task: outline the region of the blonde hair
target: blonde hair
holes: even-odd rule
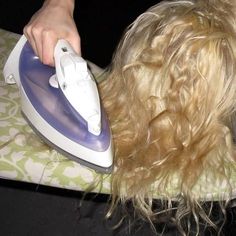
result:
[[[235,113],[236,53],[235,20],[231,4],[227,1],[213,0],[206,1],[202,0],[196,1],[188,0],[184,1],[164,1],[151,8],[137,18],[124,35],[114,56],[112,66],[108,73],[108,77],[100,86],[103,103],[110,119],[115,149],[115,169],[112,175],[112,194],[113,200],[111,210],[117,205],[120,200],[124,203],[131,200],[135,208],[144,216],[151,220],[155,219],[155,212],[152,207],[153,203],[153,193],[157,192],[167,199],[177,197],[170,195],[166,189],[170,183],[174,183],[180,195],[191,205],[197,206],[200,200],[194,190],[201,175],[211,175],[221,182],[227,182],[230,191],[230,163],[235,163],[235,147],[233,143],[233,134],[231,122]],[[194,212],[194,207],[185,206]]]

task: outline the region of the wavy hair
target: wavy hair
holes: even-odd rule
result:
[[[111,67],[108,72],[108,78],[100,84],[101,97],[111,124],[115,149],[115,169],[112,175],[112,203],[111,212],[119,201],[124,203],[131,200],[135,208],[144,216],[152,221],[156,214],[153,208],[153,193],[168,199],[181,196],[185,199],[187,211],[192,211],[204,197],[200,196],[199,189],[207,187],[198,180],[203,176],[217,180],[220,184],[227,184],[229,194],[231,190],[230,174],[235,163],[235,146],[233,142],[234,137],[232,123],[235,115],[236,87],[236,50],[235,19],[230,1],[210,0],[194,0],[178,1],[163,1],[154,6],[138,17],[128,28],[116,50]],[[170,185],[178,191],[173,193],[168,191]],[[179,207],[179,211],[183,211],[183,206]],[[186,213],[179,212],[179,216]]]

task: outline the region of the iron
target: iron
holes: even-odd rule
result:
[[[9,84],[16,83],[20,91],[22,114],[33,129],[44,141],[67,157],[81,164],[94,169],[99,172],[108,173],[112,172],[113,158],[113,154],[111,133],[107,117],[100,101],[96,83],[88,68],[86,61],[78,55],[74,51],[67,41],[63,40],[59,40],[54,50],[55,68],[42,64],[38,57],[34,53],[32,48],[23,34],[8,58],[3,71],[5,82]]]

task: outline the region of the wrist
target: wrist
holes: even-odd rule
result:
[[[56,7],[60,7],[68,11],[69,11],[70,14],[73,15],[75,0],[45,0],[43,6],[49,7],[47,6]]]

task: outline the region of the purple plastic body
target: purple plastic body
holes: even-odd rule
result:
[[[29,100],[35,109],[43,119],[59,132],[69,139],[87,148],[100,152],[107,150],[110,144],[111,135],[106,115],[101,105],[101,112],[102,130],[99,136],[94,135],[89,132],[87,128],[87,122],[77,113],[64,96],[60,89],[51,87],[49,83],[49,79],[55,72],[55,68],[50,67],[43,64],[40,61],[35,55],[29,43],[26,43],[23,48],[20,56],[19,69],[21,83],[26,94]],[[30,116],[26,118],[30,120]]]

